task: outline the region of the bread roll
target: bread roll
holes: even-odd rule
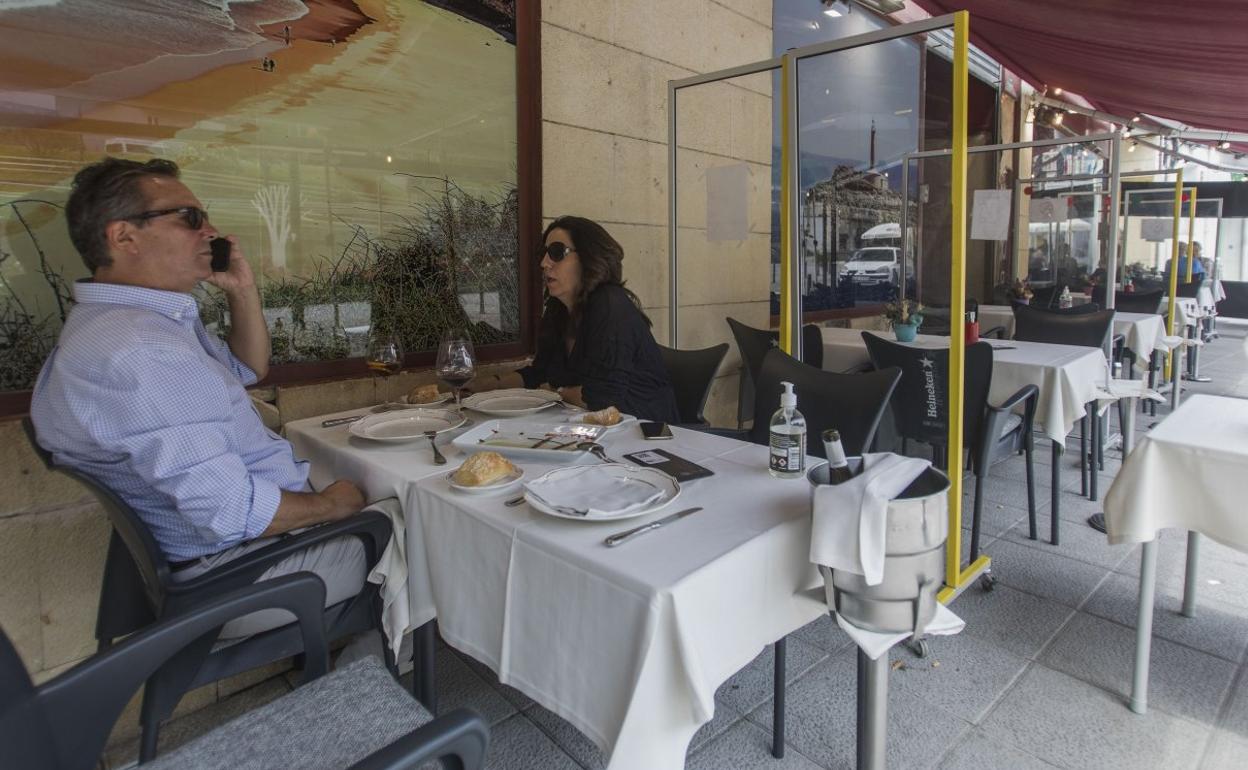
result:
[[[408,402],[414,404],[428,403],[437,399],[440,395],[437,384],[430,384],[414,387],[408,394]]]
[[[585,414],[582,419],[583,423],[592,425],[611,426],[615,425],[621,422],[622,416],[618,409],[614,406],[608,406],[607,408]]]
[[[454,473],[452,478],[455,483],[464,486],[482,486],[498,480],[515,472],[515,466],[498,452],[484,451],[471,455]]]

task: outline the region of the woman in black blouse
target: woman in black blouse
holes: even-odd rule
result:
[[[650,331],[650,321],[640,309],[637,296],[625,287],[622,277],[623,250],[601,225],[582,217],[563,216],[546,227],[540,265],[547,298],[540,326],[537,352],[532,364],[507,375],[479,378],[470,385],[475,390],[503,387],[538,387],[546,384],[557,389],[566,401],[596,410],[610,406],[644,419],[674,423],[680,421],[675,396],[658,347]]]

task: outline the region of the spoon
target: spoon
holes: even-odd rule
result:
[[[605,463],[617,463],[617,461],[606,455],[605,448],[600,444],[590,441],[577,444],[577,449],[584,451],[588,451],[599,459]]]
[[[437,433],[434,431],[425,431],[424,434],[429,440],[433,453],[435,464],[442,465],[446,464],[447,460],[441,453],[436,445],[436,439]]]

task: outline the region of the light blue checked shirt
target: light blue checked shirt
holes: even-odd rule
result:
[[[269,526],[279,504],[281,490],[302,491],[307,488],[308,463],[295,460],[290,444],[265,427],[243,387],[256,381],[256,375],[230,352],[227,345],[204,328],[193,296],[174,292],[86,281],[74,284],[75,305],[35,385],[31,409],[40,444],[52,453],[57,464],[77,469],[104,484],[132,506],[147,524],[169,561],[186,561],[256,538]]]

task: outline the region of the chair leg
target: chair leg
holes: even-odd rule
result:
[[[1099,472],[1104,471],[1104,447],[1106,439],[1109,433],[1109,413],[1107,410],[1104,414],[1097,417],[1096,449],[1097,465],[1096,470]]]
[[[970,563],[974,563],[979,555],[984,478],[982,468],[976,474],[971,533],[969,559]]]
[[[1025,456],[1025,466],[1028,502],[1029,528],[1029,538],[1037,541],[1037,526],[1034,473],[1032,452],[1033,448],[1029,445],[1024,448]]]
[[[772,756],[778,759],[784,757],[785,713],[785,699],[787,687],[787,668],[786,664],[787,636],[778,640],[774,645],[773,700],[773,737]]]
[[[1098,488],[1100,451],[1099,450],[1101,441],[1100,418],[1094,406],[1090,421],[1092,429],[1092,444],[1089,462],[1089,499],[1095,502],[1098,498]]]
[[[160,725],[159,720],[154,720],[150,723],[143,723],[141,726],[141,736],[139,758],[139,765],[148,762],[156,757]]]

